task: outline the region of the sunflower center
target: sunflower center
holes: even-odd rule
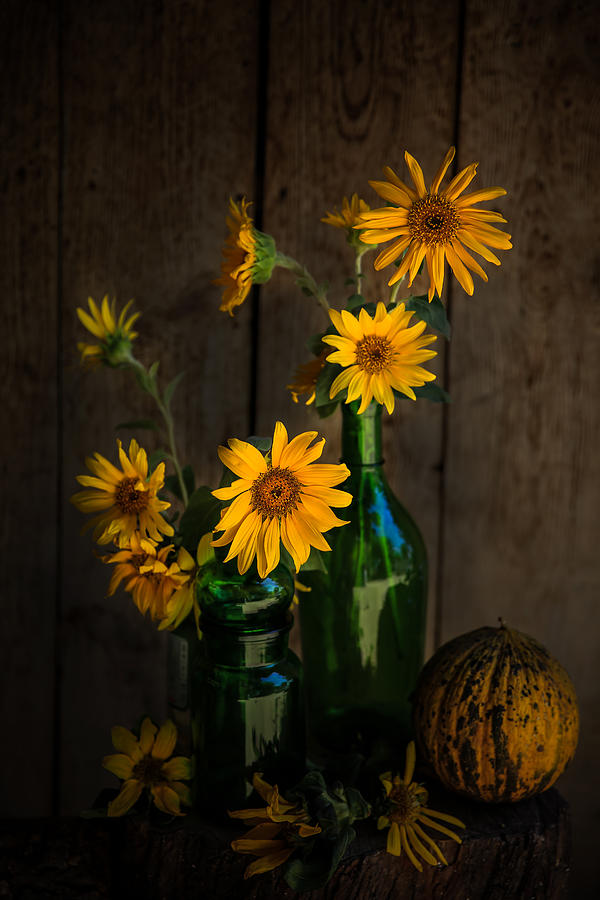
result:
[[[301,487],[300,483],[293,473],[287,468],[271,467],[254,481],[251,490],[251,502],[252,508],[267,517],[285,517],[296,507],[301,493]]]
[[[387,368],[390,362],[392,354],[392,347],[388,340],[380,336],[369,335],[362,339],[356,346],[356,362],[360,368],[369,373],[378,373]]]
[[[427,791],[418,784],[411,783],[410,785],[395,784],[388,798],[391,806],[391,810],[388,814],[390,820],[403,824],[414,821],[417,818],[419,809],[427,802]]]
[[[139,482],[139,478],[129,477],[124,479],[116,486],[115,497],[115,501],[123,513],[138,513],[143,511],[148,507],[149,495],[147,491],[137,491],[135,485]]]
[[[460,223],[458,212],[454,204],[444,197],[434,194],[425,197],[412,204],[408,217],[408,224],[411,236],[427,245],[438,244],[446,244],[455,236]]]
[[[132,777],[146,785],[150,785],[167,781],[165,776],[162,771],[163,760],[153,758],[152,756],[146,755],[134,766],[132,773]]]

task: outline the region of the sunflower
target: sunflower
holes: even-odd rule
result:
[[[368,204],[354,193],[349,201],[346,197],[343,198],[341,211],[328,212],[325,217],[321,218],[321,222],[343,229],[350,229],[356,226],[360,221],[360,215],[367,213],[370,209]]]
[[[192,778],[192,764],[190,758],[181,756],[171,758],[177,739],[177,730],[172,721],[168,720],[157,733],[157,728],[147,716],[142,722],[139,739],[129,730],[121,726],[112,727],[112,742],[117,753],[103,757],[103,767],[124,781],[119,794],[108,806],[108,817],[123,816],[137,801],[144,790],[148,790],[156,807],[167,814],[177,816],[184,815],[179,804],[191,805],[189,788],[181,782]]]
[[[287,387],[290,391],[294,402],[297,403],[299,397],[306,394],[308,398],[305,402],[305,406],[313,403],[315,399],[316,384],[318,377],[322,370],[327,356],[328,350],[326,350],[310,361],[297,367],[292,383],[288,384]]]
[[[101,511],[84,528],[94,527],[93,538],[100,544],[107,544],[113,541],[121,548],[129,546],[133,534],[137,531],[142,538],[150,537],[153,541],[161,541],[161,535],[174,535],[173,527],[162,518],[161,511],[170,507],[170,503],[159,499],[157,495],[164,482],[164,463],[160,463],[148,478],[148,462],[146,453],[133,438],[129,446],[129,457],[123,449],[121,441],[117,439],[118,451],[122,470],[117,469],[114,465],[98,453],[85,461],[93,476],[77,475],[77,481],[89,489],[72,495],[71,502],[84,513]]]
[[[247,211],[251,204],[242,198],[239,206],[230,198],[229,204],[230,214],[226,219],[229,232],[222,250],[221,276],[214,283],[224,286],[220,310],[228,312],[232,317],[234,308],[242,304],[247,297],[253,284],[262,284],[270,278],[275,261],[275,244],[271,237],[257,230]]]
[[[231,845],[233,850],[240,853],[253,855],[258,858],[245,869],[244,878],[271,870],[283,864],[302,844],[305,839],[319,834],[321,830],[320,825],[310,826],[308,814],[300,806],[292,804],[279,794],[278,785],[270,786],[262,777],[262,773],[255,773],[253,777],[253,786],[267,804],[266,808],[248,809],[229,812],[230,817],[244,820],[245,824],[255,825],[242,839],[232,841]]]
[[[500,187],[491,187],[460,196],[475,177],[478,162],[465,167],[442,191],[440,185],[455,155],[455,147],[450,147],[427,192],[422,171],[416,160],[406,151],[404,156],[416,189],[409,188],[389,166],[383,170],[388,180],[369,182],[381,197],[395,205],[372,210],[360,216],[360,222],[355,228],[368,229],[361,232],[362,242],[375,244],[393,240],[393,244],[378,255],[374,264],[376,269],[382,269],[405,254],[389,285],[396,283],[408,272],[410,287],[425,258],[430,282],[429,302],[436,292],[441,296],[446,258],[458,281],[468,294],[473,294],[474,285],[469,269],[487,281],[487,275],[467,249],[474,251],[489,262],[500,265],[500,260],[488,247],[504,250],[512,248],[510,236],[489,224],[507,222],[498,212],[472,208],[478,203],[505,195],[507,191]]]
[[[344,369],[334,380],[330,389],[330,397],[334,398],[340,391],[347,388],[347,404],[361,396],[361,403],[358,413],[363,413],[373,398],[379,403],[385,405],[389,413],[393,412],[395,404],[394,389],[414,400],[416,396],[412,388],[435,379],[435,375],[422,368],[419,364],[435,356],[435,351],[422,349],[437,339],[432,335],[421,335],[426,326],[422,320],[409,327],[413,312],[407,312],[403,303],[388,312],[383,302],[378,302],[374,319],[362,308],[358,318],[346,310],[329,312],[333,324],[338,331],[338,335],[325,335],[322,340],[337,349],[327,357],[327,362],[340,364]]]
[[[411,862],[421,872],[422,864],[417,858],[417,854],[430,865],[437,865],[438,861],[447,864],[445,857],[435,842],[422,828],[421,824],[435,829],[461,844],[461,838],[452,831],[433,819],[439,819],[464,829],[465,824],[453,816],[434,811],[427,807],[428,792],[422,785],[412,782],[416,758],[414,741],[409,743],[406,754],[404,778],[387,772],[381,775],[380,779],[385,789],[387,813],[379,817],[377,825],[378,829],[389,827],[387,842],[387,852],[400,857],[403,848]]]
[[[77,314],[81,322],[90,333],[101,342],[96,344],[78,342],[78,348],[81,354],[82,362],[93,367],[102,363],[112,366],[127,364],[131,358],[131,344],[138,334],[131,328],[141,313],[135,313],[127,318],[127,313],[133,301],[129,301],[117,317],[116,304],[115,298],[109,305],[108,296],[104,296],[99,308],[92,298],[88,298],[89,312],[77,307]]]
[[[135,532],[131,537],[129,546],[101,559],[105,562],[116,566],[110,582],[108,596],[112,596],[122,581],[125,581],[125,590],[131,594],[136,605],[143,615],[149,610],[152,620],[161,620],[160,628],[168,628],[175,619],[178,625],[192,608],[188,595],[192,595],[190,583],[195,562],[183,546],[179,549],[176,560],[169,563],[168,558],[173,550],[173,544],[165,545],[157,549],[156,542],[141,537]],[[181,608],[185,608],[185,615],[180,616]]]
[[[311,546],[326,551],[331,549],[322,532],[348,523],[337,518],[330,508],[348,506],[352,500],[351,494],[333,488],[348,477],[349,471],[345,464],[312,464],[322,455],[325,439],[309,446],[319,433],[312,431],[302,433],[288,443],[287,431],[281,422],[276,422],[271,450],[265,458],[253,445],[237,439],[229,439],[229,447],[218,447],[220,460],[239,477],[229,486],[212,492],[217,499],[234,501],[223,510],[220,521],[215,530],[225,532],[211,545],[219,547],[231,544],[226,562],[238,556],[238,572],[244,575],[256,555],[259,576],[264,579],[279,563],[281,541],[292,557],[296,570],[308,559]]]

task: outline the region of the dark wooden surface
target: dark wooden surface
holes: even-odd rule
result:
[[[23,900],[41,896],[66,900],[98,900],[105,897],[144,897],[148,900],[184,900],[201,897],[219,900],[266,900],[270,898],[321,900],[514,900],[567,900],[570,859],[569,807],[554,789],[533,799],[512,805],[484,806],[443,794],[443,809],[461,817],[467,826],[462,845],[445,838],[438,842],[450,865],[425,868],[420,874],[406,858],[394,858],[385,851],[385,834],[376,830],[374,822],[359,823],[354,841],[331,881],[324,888],[300,894],[290,889],[278,869],[244,881],[243,872],[252,858],[232,852],[229,841],[241,835],[240,828],[211,826],[198,820],[183,821],[177,831],[161,832],[136,819],[114,820],[66,819],[0,822],[0,897]]]
[[[0,770],[0,809],[7,815],[45,815],[77,813],[110,777],[99,769],[113,724],[133,725],[146,712],[161,718],[164,696],[164,642],[123,595],[106,599],[106,571],[93,557],[91,540],[79,537],[81,515],[67,503],[86,454],[114,455],[115,423],[149,413],[122,372],[82,374],[75,345],[82,335],[73,311],[90,296],[135,297],[141,311],[139,353],[146,364],[159,357],[167,380],[183,367],[187,374],[176,401],[182,456],[194,464],[200,481],[214,483],[218,475],[215,445],[230,436],[268,430],[282,417],[292,431],[321,426],[303,406],[293,406],[284,388],[321,314],[279,274],[232,320],[217,311],[220,290],[210,282],[218,273],[227,197],[246,193],[283,251],[300,256],[320,279],[343,283],[349,263],[342,237],[318,220],[355,190],[374,206],[380,202],[367,185],[387,163],[402,172],[405,147],[422,160],[428,179],[451,142],[457,144],[459,165],[480,159],[478,185],[502,184],[510,194],[493,204],[509,218],[515,246],[471,298],[448,284],[454,338],[437,363],[454,401],[449,409],[405,402],[383,426],[391,483],[425,533],[432,570],[428,646],[502,617],[543,642],[571,673],[582,705],[582,736],[577,758],[560,783],[573,811],[576,896],[594,896],[594,854],[598,839],[600,723],[597,689],[599,567],[597,557],[600,429],[597,398],[600,321],[598,257],[599,27],[594,0],[535,2],[371,0],[361,3],[255,0],[251,3],[143,0],[6,0],[0,6],[0,278],[5,327],[0,386],[2,418],[2,550],[0,719],[5,733]],[[337,459],[338,421],[323,423],[330,461]],[[374,296],[386,284],[383,274],[375,280]]]

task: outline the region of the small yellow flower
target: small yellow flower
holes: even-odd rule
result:
[[[414,741],[407,746],[404,778],[387,772],[380,776],[387,797],[387,814],[379,817],[377,825],[378,829],[389,827],[386,852],[400,857],[403,848],[411,862],[421,872],[423,867],[416,854],[431,865],[447,864],[447,860],[435,842],[422,828],[421,824],[433,828],[461,844],[461,838],[454,832],[433,819],[438,819],[465,829],[464,823],[452,816],[432,810],[427,807],[428,792],[422,785],[412,782],[416,758]]]
[[[435,351],[422,349],[437,339],[432,335],[422,335],[426,325],[422,320],[409,327],[409,323],[414,313],[406,311],[403,302],[388,313],[383,302],[378,302],[374,319],[362,308],[358,318],[346,310],[330,310],[329,315],[339,335],[325,335],[322,340],[337,349],[327,357],[328,362],[340,364],[344,369],[334,380],[330,389],[330,397],[334,398],[339,392],[347,388],[347,404],[361,396],[361,404],[358,411],[361,415],[374,397],[377,403],[384,404],[389,413],[393,412],[395,404],[393,388],[412,399],[416,399],[413,388],[435,379],[435,375],[422,368],[420,364],[436,355]]]
[[[228,487],[211,492],[217,499],[234,501],[224,509],[215,530],[225,532],[211,544],[219,547],[231,544],[226,562],[238,556],[238,572],[244,575],[256,557],[259,576],[264,579],[280,562],[280,541],[291,555],[297,570],[308,558],[311,546],[327,551],[331,549],[322,532],[348,523],[336,517],[330,507],[344,507],[352,502],[351,494],[333,488],[348,478],[349,471],[345,465],[313,464],[322,454],[325,439],[310,446],[319,433],[313,431],[302,433],[288,443],[287,431],[281,422],[277,422],[270,452],[265,456],[251,444],[237,439],[229,439],[229,448],[220,446],[218,452],[221,461],[239,477]]]
[[[138,334],[131,328],[141,313],[135,313],[127,318],[127,313],[133,301],[128,302],[117,318],[115,298],[109,305],[108,296],[104,296],[99,308],[92,298],[88,298],[89,312],[77,307],[77,314],[81,322],[90,333],[101,342],[94,344],[79,342],[78,346],[83,363],[90,366],[96,366],[102,363],[113,367],[128,363],[131,358],[131,344]]]
[[[286,386],[290,390],[294,402],[297,403],[299,397],[307,394],[309,398],[305,401],[305,405],[309,405],[313,403],[315,399],[315,392],[317,379],[323,368],[329,350],[325,350],[318,356],[306,363],[299,365],[295,373],[292,382]]]
[[[325,217],[321,218],[321,222],[343,229],[350,229],[360,223],[360,215],[367,213],[370,209],[368,204],[354,193],[349,201],[346,197],[343,198],[341,211],[328,212]]]
[[[302,846],[303,840],[321,833],[320,825],[310,826],[308,814],[299,806],[290,803],[280,795],[277,785],[272,786],[262,779],[262,773],[255,773],[253,777],[253,787],[267,803],[266,808],[248,809],[229,812],[230,817],[243,820],[245,824],[255,826],[241,839],[232,841],[231,845],[233,850],[240,853],[253,855],[258,858],[245,869],[244,878],[271,870],[283,864],[295,850]]]
[[[141,724],[139,741],[130,730],[116,725],[112,730],[112,743],[118,753],[104,757],[102,766],[123,780],[120,793],[108,806],[108,817],[122,816],[135,804],[144,790],[149,790],[155,806],[167,814],[177,816],[184,815],[179,804],[191,805],[189,788],[181,782],[192,778],[192,764],[190,758],[181,756],[170,758],[176,745],[177,730],[172,721],[167,720],[156,734],[157,728],[148,717]]]
[[[275,244],[271,237],[257,230],[247,210],[251,204],[243,197],[239,206],[230,198],[229,204],[230,214],[225,220],[229,231],[222,250],[221,276],[213,282],[224,287],[220,310],[228,312],[233,317],[233,310],[245,301],[253,284],[260,284],[269,280],[275,261]]]
[[[178,564],[188,575],[188,581],[184,586],[172,594],[166,604],[165,617],[159,626],[159,630],[167,629],[172,630],[178,627],[193,609],[198,637],[201,640],[202,634],[200,627],[200,610],[195,588],[196,571],[216,558],[211,543],[213,538],[212,532],[207,532],[199,541],[196,553],[196,563],[182,546],[179,551]]]
[[[497,212],[472,208],[478,203],[505,195],[507,191],[500,187],[491,187],[460,196],[475,177],[478,162],[465,167],[442,191],[440,185],[455,155],[455,148],[451,146],[427,191],[422,170],[417,161],[406,151],[405,157],[415,188],[408,187],[389,166],[383,169],[388,181],[369,181],[381,198],[395,205],[372,210],[360,215],[360,223],[354,228],[361,228],[361,241],[376,244],[393,240],[393,244],[375,259],[375,269],[382,269],[405,254],[397,270],[388,283],[392,285],[408,274],[410,287],[425,258],[430,282],[429,302],[436,292],[441,297],[446,257],[456,278],[467,293],[472,294],[475,288],[469,269],[487,281],[487,275],[466,248],[473,250],[489,262],[500,266],[500,260],[488,247],[504,250],[512,248],[510,236],[494,227],[490,222],[503,223],[507,221]]]
[[[170,503],[159,499],[157,495],[164,483],[164,463],[160,463],[148,478],[148,462],[146,452],[132,438],[127,456],[119,439],[117,443],[122,471],[98,453],[85,461],[93,475],[77,476],[77,481],[88,489],[72,495],[71,502],[84,513],[98,512],[96,516],[87,523],[83,530],[93,526],[93,538],[100,544],[107,544],[113,541],[121,548],[129,546],[133,533],[139,531],[140,537],[160,541],[163,535],[170,536],[174,534],[173,527],[163,519],[161,512],[170,507]]]
[[[169,563],[168,558],[173,549],[173,544],[165,545],[157,549],[155,541],[141,538],[136,531],[131,537],[129,546],[101,559],[105,562],[116,566],[110,582],[108,596],[112,596],[122,581],[142,614],[149,611],[152,620],[160,620],[159,629],[176,627],[191,610],[193,592],[190,584],[195,561],[183,547],[179,549],[176,560]]]

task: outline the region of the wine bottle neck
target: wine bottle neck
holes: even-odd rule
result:
[[[350,467],[365,466],[381,466],[383,462],[382,453],[381,420],[382,408],[380,404],[373,402],[362,414],[358,415],[359,400],[349,404],[342,404],[342,461]]]

